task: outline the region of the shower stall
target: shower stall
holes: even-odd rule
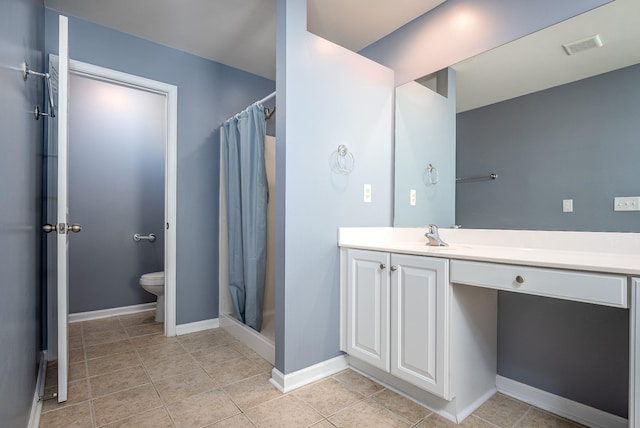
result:
[[[225,160],[225,132],[221,127],[220,140],[219,239],[219,319],[221,327],[272,364],[275,364],[275,213],[276,190],[275,173],[275,137],[266,135],[264,142],[264,158],[268,190],[266,221],[266,269],[264,295],[262,310],[262,324],[259,332],[243,323],[233,303],[229,277],[229,246],[227,200],[227,178]],[[274,98],[275,92],[258,103],[263,104]],[[266,110],[266,116],[268,121],[274,109],[270,111]]]

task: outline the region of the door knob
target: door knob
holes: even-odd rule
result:
[[[57,230],[57,229],[56,225],[48,224],[44,224],[42,227],[42,231],[45,233],[49,233]]]
[[[82,226],[79,224],[71,224],[73,225],[68,225],[68,230],[71,232],[77,233],[81,231],[82,230]]]
[[[391,271],[395,272],[397,270],[397,266],[393,265],[392,265],[390,269],[391,269]]]

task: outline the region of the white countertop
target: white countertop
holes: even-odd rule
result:
[[[440,229],[440,237],[450,245],[446,247],[426,246],[426,228],[358,227],[354,228],[339,228],[338,245],[342,247],[455,259],[480,261],[587,271],[614,273],[629,275],[640,275],[640,233],[584,232],[497,230],[479,229]]]

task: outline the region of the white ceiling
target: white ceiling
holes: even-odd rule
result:
[[[47,7],[111,28],[268,78],[275,79],[276,0],[44,0]],[[309,0],[309,27],[311,31],[353,50],[359,50],[376,41],[439,4],[445,0],[355,0]]]
[[[568,20],[469,59],[453,66],[457,73],[457,108],[460,112],[593,76],[640,62],[640,0],[617,0]],[[569,56],[563,50],[562,45],[591,36],[600,34],[604,46]]]
[[[640,62],[640,27],[637,23],[640,12],[640,0],[616,0],[606,5],[455,65],[457,73],[457,102],[459,112],[555,86]],[[276,0],[45,0],[46,6],[80,18],[262,76],[275,80],[275,30]],[[309,30],[357,52],[440,4],[442,0],[308,0]],[[604,47],[571,56],[564,54],[561,44],[600,33]]]

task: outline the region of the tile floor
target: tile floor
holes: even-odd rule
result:
[[[456,426],[421,406],[352,371],[347,370],[287,394],[281,394],[268,382],[272,366],[251,350],[220,329],[169,338],[162,336],[162,325],[154,322],[154,312],[137,314],[69,324],[70,356],[68,402],[59,404],[54,400],[45,401],[39,427],[154,427],[318,427],[452,427]],[[579,426],[512,399],[497,394],[463,422],[462,427],[575,427]],[[57,372],[55,363],[51,363],[47,371],[46,395],[50,396],[56,389]]]

